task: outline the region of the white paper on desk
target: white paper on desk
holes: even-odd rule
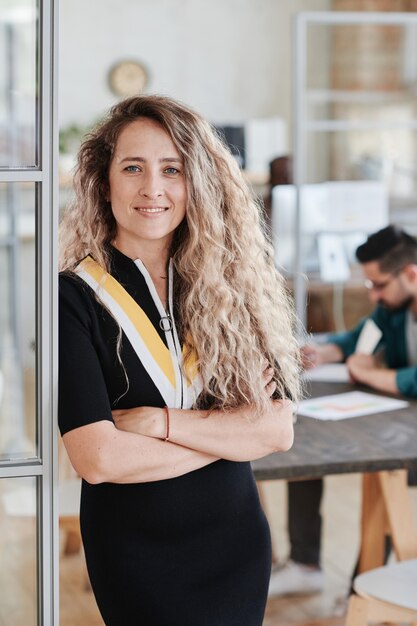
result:
[[[340,363],[329,363],[312,368],[304,371],[302,375],[302,379],[309,381],[336,382],[351,382],[346,364]]]
[[[368,319],[365,323],[362,329],[355,347],[355,352],[367,355],[371,355],[374,351],[380,340],[382,336],[382,331],[375,323],[372,319]]]
[[[298,408],[298,414],[322,420],[340,420],[354,417],[404,408],[410,405],[408,402],[403,400],[357,391],[350,392],[319,397],[306,400],[300,402]]]

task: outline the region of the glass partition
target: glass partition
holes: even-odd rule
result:
[[[35,238],[36,192],[34,183],[0,183],[0,300],[2,304],[0,311],[0,460],[30,458],[36,454],[36,401],[35,394],[36,378],[35,374],[36,316],[36,255]]]
[[[56,417],[57,369],[57,273],[58,145],[55,77],[57,73],[58,2],[51,0],[0,0],[0,529],[0,626],[45,626],[59,623],[58,582],[58,514],[55,498],[57,487],[57,432]]]
[[[39,53],[38,44],[37,0],[2,0],[0,14],[0,167],[6,168],[25,167],[34,167],[38,165],[38,151],[36,143],[36,136],[38,121],[39,80],[37,70]]]
[[[37,616],[37,538],[36,521],[37,509],[36,478],[32,477],[27,478],[5,478],[0,481],[0,525],[1,529],[0,548],[1,557],[0,578],[0,624],[18,626],[34,626],[38,625]]]

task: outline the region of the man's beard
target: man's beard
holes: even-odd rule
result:
[[[383,300],[380,300],[379,304],[383,306],[386,309],[393,312],[398,312],[409,308],[412,303],[413,303],[414,299],[412,296],[408,296],[402,303],[394,305],[387,303]]]

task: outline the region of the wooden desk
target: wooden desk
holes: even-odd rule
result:
[[[387,530],[391,535],[398,560],[417,557],[417,535],[408,498],[406,479],[407,469],[417,468],[417,401],[411,401],[409,408],[339,421],[322,421],[299,416],[295,425],[295,441],[292,449],[284,453],[275,453],[252,463],[256,481],[282,479],[312,479],[331,474],[363,472],[362,513],[362,537],[359,566],[361,572],[383,564],[384,546],[384,537]],[[318,396],[344,392],[359,388],[349,384],[329,383],[313,383],[310,388],[311,396]]]

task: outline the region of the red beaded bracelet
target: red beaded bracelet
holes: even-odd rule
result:
[[[169,441],[170,429],[170,419],[169,410],[167,406],[164,407],[164,408],[166,412],[166,434],[164,438],[164,441]]]

